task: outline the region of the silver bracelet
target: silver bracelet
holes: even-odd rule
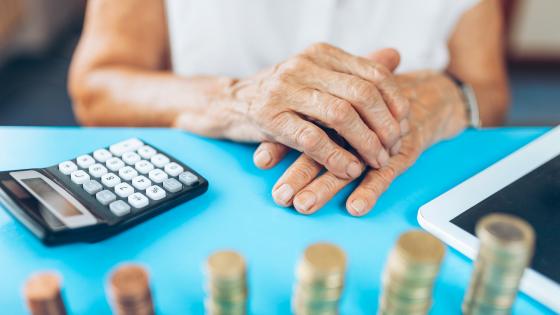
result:
[[[480,128],[481,126],[480,116],[478,103],[476,97],[474,90],[470,85],[463,82],[450,74],[451,79],[456,83],[458,87],[461,91],[466,107],[468,118],[469,119],[468,123],[468,127],[476,128]]]

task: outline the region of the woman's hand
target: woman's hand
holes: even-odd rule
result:
[[[356,216],[364,215],[371,210],[379,197],[389,186],[395,178],[413,164],[421,153],[431,145],[443,139],[454,136],[467,126],[467,116],[462,97],[454,83],[444,75],[437,73],[427,71],[395,76],[397,82],[411,103],[410,119],[411,129],[410,133],[404,136],[401,149],[399,153],[391,157],[387,165],[379,169],[368,169],[366,174],[362,181],[347,199],[346,206],[349,213]],[[319,175],[323,166],[307,156],[303,153],[285,172],[273,187],[273,196],[276,203],[283,206],[293,205],[299,213],[310,214],[318,210],[345,186],[352,181],[348,179],[342,179],[329,172]],[[287,150],[280,145],[271,143],[263,143],[256,151],[257,156],[262,149],[272,153],[271,165],[277,164]]]
[[[301,151],[338,177],[350,179],[358,177],[364,168],[359,158],[375,169],[386,165],[391,154],[397,154],[402,144],[401,138],[409,129],[408,116],[409,106],[408,101],[400,91],[389,69],[381,64],[365,58],[354,56],[327,44],[315,44],[302,53],[278,65],[251,78],[234,83],[227,94],[229,99],[223,109],[229,107],[234,110],[224,132],[226,138],[249,141],[273,141]],[[333,129],[357,151],[358,157],[346,150],[330,138],[321,126]],[[389,49],[382,52],[392,58],[393,68],[399,63],[398,52]]]

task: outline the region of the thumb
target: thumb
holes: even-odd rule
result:
[[[366,55],[365,57],[368,59],[381,64],[388,68],[392,73],[396,69],[400,62],[400,56],[399,52],[395,49],[391,48],[385,48],[373,52]]]

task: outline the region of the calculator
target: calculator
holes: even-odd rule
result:
[[[46,245],[53,245],[74,242],[95,242],[106,238],[204,193],[208,188],[207,180],[183,163],[149,144],[137,138],[131,138],[60,163],[52,167],[0,172],[0,200],[6,209]]]

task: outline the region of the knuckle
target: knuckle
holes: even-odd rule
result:
[[[384,186],[387,187],[393,181],[396,176],[396,171],[394,167],[390,165],[389,165],[382,169],[384,170],[379,172],[379,177]]]
[[[322,182],[323,189],[327,194],[331,195],[335,193],[338,189],[338,183],[335,177],[326,175],[326,176],[323,177],[324,180]]]
[[[312,43],[308,48],[305,49],[304,53],[308,55],[312,55],[323,54],[329,51],[329,50],[333,48],[333,46],[327,43],[323,42]]]
[[[309,59],[304,56],[299,55],[289,59],[282,64],[279,69],[279,74],[288,75],[292,75],[299,72],[303,69],[306,69],[310,64],[310,63]]]
[[[322,143],[322,135],[317,129],[313,128],[307,126],[300,129],[296,134],[295,140],[298,146],[304,149],[304,151],[314,151],[318,149]]]
[[[398,125],[393,121],[389,119],[387,119],[384,127],[380,128],[379,133],[380,137],[385,140],[384,141],[392,144],[392,142],[396,142],[400,135],[400,129]]]
[[[336,100],[329,104],[326,108],[325,112],[325,116],[326,122],[335,126],[340,125],[345,123],[349,120],[352,108],[349,102],[342,100]]]
[[[361,99],[365,100],[365,103],[373,103],[372,100],[378,100],[380,97],[379,93],[374,85],[364,81],[360,81],[360,83],[355,84],[355,89],[356,93],[360,98]]]
[[[286,112],[282,112],[274,114],[273,115],[270,111],[266,111],[262,110],[260,112],[262,120],[263,121],[270,122],[271,129],[274,130],[278,130],[282,131],[288,129],[289,121],[289,116]]]
[[[388,69],[381,65],[377,64],[375,64],[371,69],[371,74],[373,79],[377,81],[381,81],[385,80],[391,76],[391,72]]]
[[[298,164],[293,167],[290,171],[289,177],[297,179],[297,181],[302,182],[309,182],[313,177],[312,170],[308,165],[304,164]]]
[[[342,151],[343,150],[335,149],[328,153],[326,160],[326,164],[332,167],[335,166],[339,165],[344,159],[345,161],[345,157]]]

